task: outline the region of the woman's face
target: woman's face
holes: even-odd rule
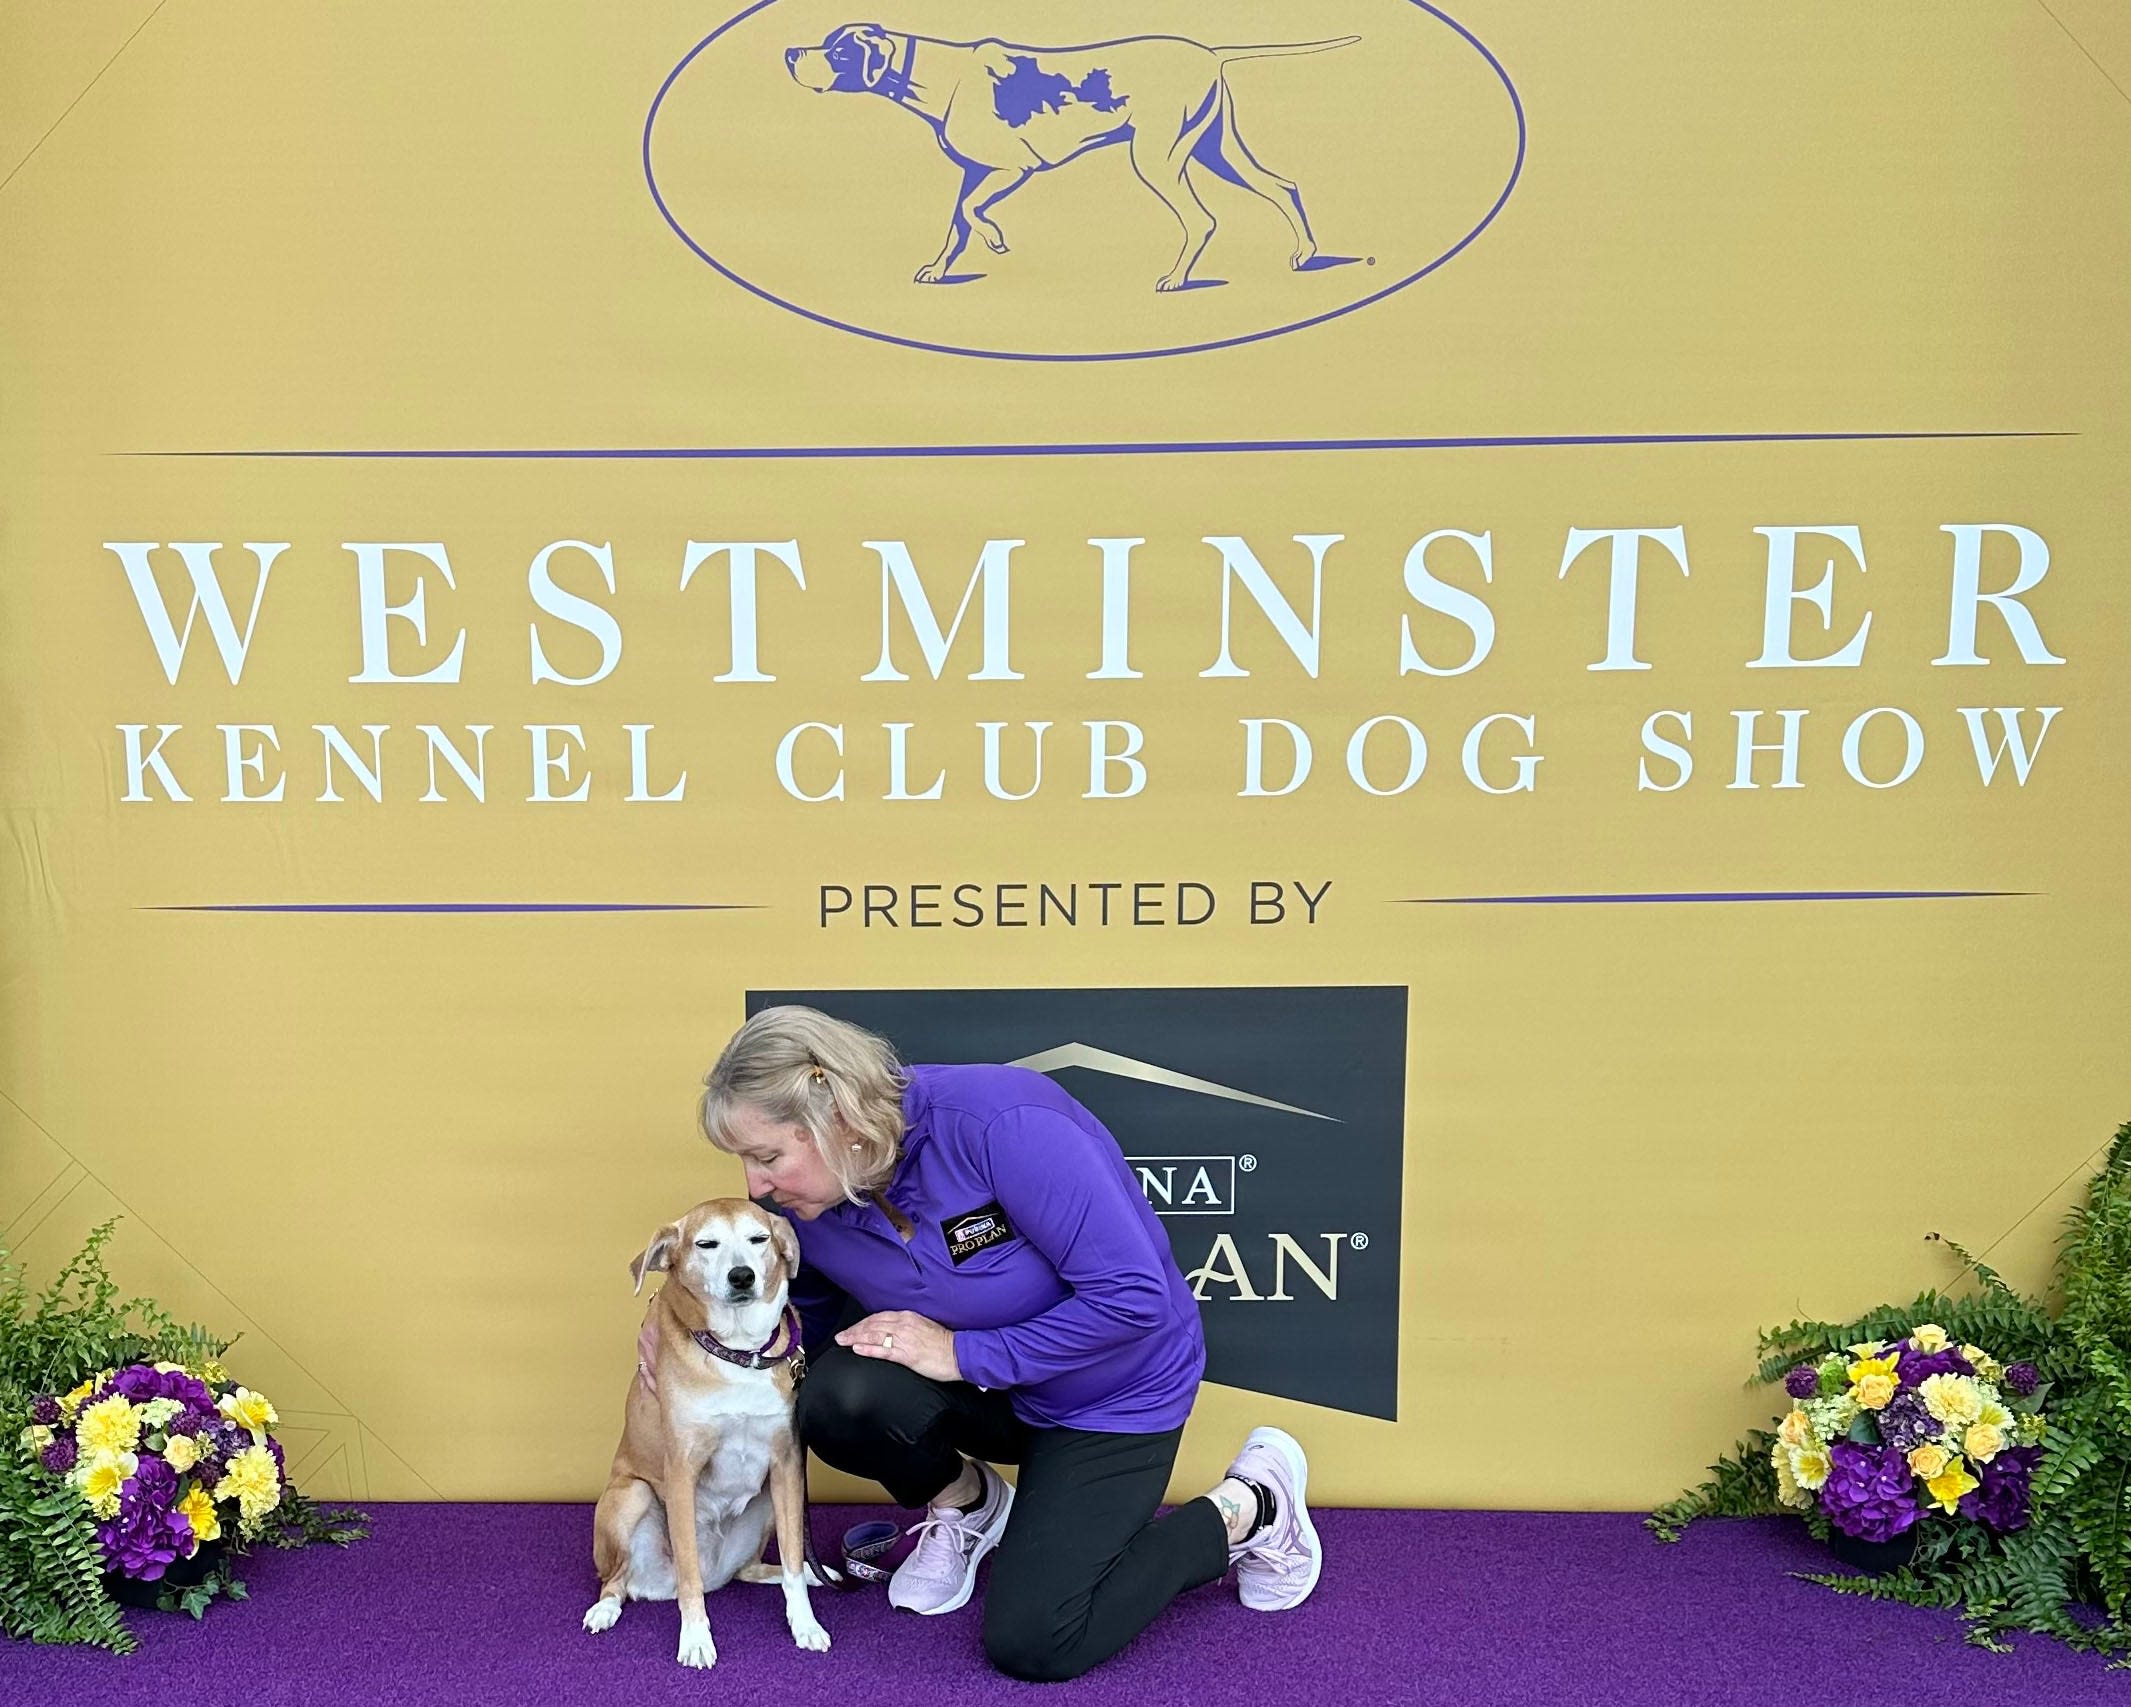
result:
[[[796,1218],[810,1221],[845,1198],[842,1186],[826,1164],[815,1142],[801,1124],[776,1122],[759,1109],[744,1104],[733,1111],[731,1122],[736,1154],[743,1163],[748,1197],[768,1200]]]

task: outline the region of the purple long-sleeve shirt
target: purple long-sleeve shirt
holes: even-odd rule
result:
[[[868,1312],[908,1309],[953,1329],[962,1375],[981,1387],[1008,1390],[1016,1415],[1032,1425],[1117,1433],[1162,1432],[1184,1423],[1206,1363],[1199,1313],[1164,1232],[1111,1135],[1089,1111],[1043,1074],[1025,1068],[989,1065],[912,1065],[904,1102],[906,1131],[897,1170],[883,1194],[916,1229],[906,1242],[876,1203],[840,1204],[797,1226],[803,1269],[792,1289],[812,1345],[828,1335],[848,1297]]]

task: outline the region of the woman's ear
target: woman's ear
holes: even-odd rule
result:
[[[663,1272],[669,1270],[680,1236],[679,1223],[669,1223],[655,1234],[642,1252],[629,1264],[634,1293],[640,1293],[645,1275],[650,1272]]]
[[[798,1238],[792,1222],[784,1216],[773,1213],[770,1217],[772,1242],[783,1263],[787,1280],[797,1275],[801,1266]]]

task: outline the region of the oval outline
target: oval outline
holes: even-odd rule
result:
[[[1459,255],[1493,222],[1520,181],[1528,144],[1528,128],[1523,103],[1504,65],[1467,27],[1427,0],[1407,0],[1463,36],[1494,71],[1509,96],[1517,127],[1517,145],[1511,171],[1495,202],[1475,226],[1452,247],[1405,278],[1355,302],[1295,322],[1227,338],[1166,348],[1109,352],[1021,352],[946,345],[848,323],[780,297],[724,265],[694,240],[667,207],[659,190],[651,159],[652,131],[667,92],[697,56],[727,32],[778,1],[755,0],[698,42],[668,74],[654,97],[645,119],[641,150],[647,186],[663,218],[692,253],[733,284],[782,309],[832,329],[905,348],[974,359],[1038,362],[1094,362],[1140,360],[1195,354],[1258,342],[1314,327],[1374,305],[1418,282]]]

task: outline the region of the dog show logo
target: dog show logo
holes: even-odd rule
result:
[[[693,253],[742,290],[829,327],[941,353],[1033,360],[1107,360],[1173,354],[1250,342],[1351,313],[1404,289],[1454,257],[1494,219],[1513,188],[1524,157],[1524,113],[1506,70],[1464,26],[1423,0],[1333,0],[1305,38],[1232,32],[1264,9],[1194,0],[1166,9],[1165,22],[1198,22],[1192,33],[1134,35],[1055,46],[1000,39],[999,6],[920,0],[892,24],[836,19],[814,0],[759,0],[696,43],[660,86],[643,125],[644,173],[657,208]],[[1077,11],[1070,3],[1039,14],[1048,40],[1063,41]],[[1082,0],[1090,26],[1109,16]]]
[[[910,1062],[1002,1062],[1044,1072],[1090,1109],[1119,1141],[1135,1182],[1167,1229],[1175,1258],[1201,1308],[1210,1381],[1392,1421],[1397,1414],[1407,992],[1402,986],[1073,990],[753,991],[746,1011],[799,1002],[884,1034]],[[1013,1236],[1000,1204],[958,1208],[945,1229],[952,1259]]]

